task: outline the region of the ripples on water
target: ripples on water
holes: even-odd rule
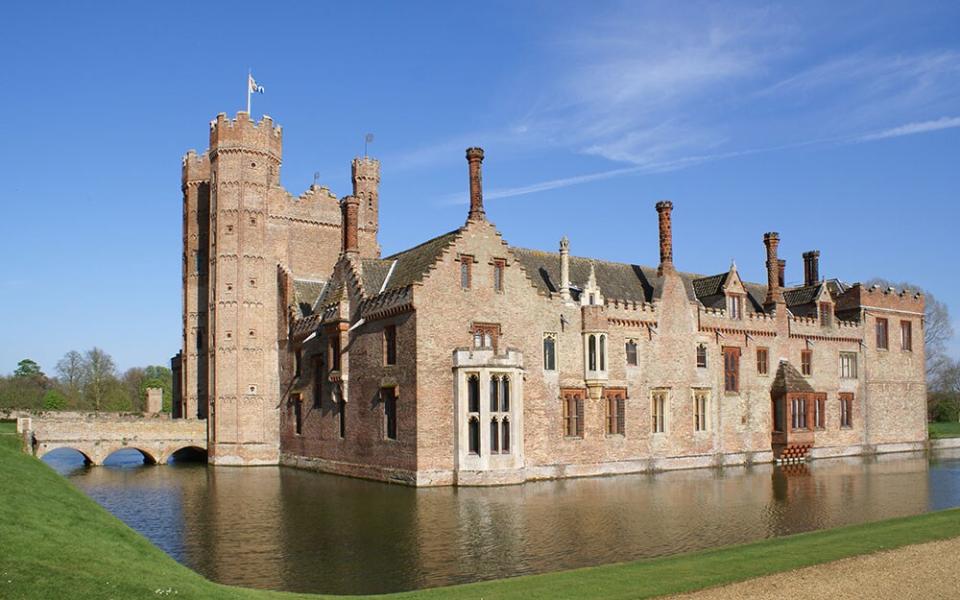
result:
[[[960,451],[945,452],[930,460],[925,455],[903,454],[815,461],[791,474],[769,465],[541,482],[498,488],[410,488],[276,467],[236,468],[177,463],[161,467],[144,466],[137,451],[116,453],[104,467],[86,468],[79,456],[62,451],[49,455],[47,462],[102,505],[182,563],[221,583],[294,591],[356,594],[389,592],[652,557],[842,525],[926,512],[960,505]]]

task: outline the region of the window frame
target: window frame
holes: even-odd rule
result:
[[[666,414],[667,410],[668,390],[661,389],[651,390],[651,417],[652,435],[667,434],[667,421]]]
[[[584,410],[583,403],[586,395],[586,391],[579,388],[565,388],[561,390],[562,411],[563,417],[563,431],[565,439],[583,439],[584,435],[583,418]]]
[[[875,325],[876,335],[876,348],[879,350],[889,350],[889,323],[887,318],[877,317]]]
[[[394,324],[389,324],[384,327],[382,336],[383,346],[383,366],[395,366],[397,363],[397,326]]]
[[[392,441],[397,441],[399,428],[398,423],[399,394],[396,386],[386,386],[380,388],[381,400],[383,407],[384,426],[383,435],[385,440]]]
[[[505,274],[506,264],[506,260],[502,258],[494,258],[492,262],[493,268],[493,288],[496,293],[504,293]]]
[[[702,343],[698,343],[696,349],[696,367],[706,369],[708,365],[707,358],[707,351],[706,344]]]
[[[472,268],[474,261],[474,257],[471,255],[461,254],[458,259],[460,266],[460,288],[463,290],[468,290],[472,288]]]
[[[605,411],[605,430],[607,436],[625,436],[625,413],[627,396],[627,392],[626,388],[605,388],[603,396]]]
[[[697,433],[710,432],[710,389],[696,388],[693,390],[694,410],[694,431]]]
[[[900,320],[901,342],[901,350],[907,352],[913,352],[912,335],[912,320]]]
[[[627,338],[624,343],[625,359],[625,363],[627,367],[638,367],[639,365],[638,342],[633,338]]]
[[[757,374],[760,376],[769,376],[769,348],[765,347],[756,347]]]
[[[803,349],[801,352],[801,374],[806,377],[812,377],[813,361],[813,351],[810,349]]]
[[[543,367],[545,371],[557,371],[557,337],[556,333],[543,333],[543,343],[542,347],[543,353]],[[547,345],[550,341],[550,347],[549,361],[548,358]]]
[[[839,351],[839,363],[840,379],[858,379],[858,352]]]
[[[741,354],[741,348],[733,346],[724,346],[722,349],[724,372],[724,392],[728,394],[740,394],[740,370],[739,366]]]
[[[840,429],[853,429],[853,406],[854,394],[849,392],[838,392],[838,398],[840,405]]]

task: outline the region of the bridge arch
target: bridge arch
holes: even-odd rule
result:
[[[127,445],[118,445],[109,447],[102,453],[103,458],[101,464],[105,463],[110,457],[123,450],[136,450],[142,455],[145,464],[158,464],[158,459],[155,452],[143,447]]]
[[[44,460],[50,455],[57,452],[64,454],[68,452],[79,454],[83,459],[85,465],[91,465],[96,464],[92,453],[75,446],[63,445],[39,448],[36,455],[39,459]]]
[[[193,445],[184,445],[180,446],[171,446],[166,449],[163,454],[163,463],[178,462],[207,462],[208,456],[207,450],[201,446]]]

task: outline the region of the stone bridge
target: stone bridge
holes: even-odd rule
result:
[[[143,455],[146,463],[165,464],[170,457],[181,451],[207,452],[207,421],[192,419],[173,419],[161,414],[62,413],[46,412],[38,415],[22,416],[18,418],[18,430],[24,437],[28,449],[39,458],[54,450],[65,448],[76,450],[82,454],[88,464],[101,465],[113,453],[122,449],[136,449]]]

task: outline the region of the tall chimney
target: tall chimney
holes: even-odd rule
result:
[[[779,285],[781,289],[786,287],[785,282],[785,277],[786,259],[778,259],[778,279]]]
[[[471,147],[466,150],[466,156],[469,167],[470,193],[470,211],[468,216],[468,220],[476,220],[485,218],[485,214],[483,205],[481,163],[484,157],[483,149],[478,147]]]
[[[342,254],[349,254],[356,253],[359,251],[358,244],[358,216],[360,200],[357,196],[350,195],[345,197],[341,200],[342,222]]]
[[[673,206],[671,201],[661,201],[656,204],[656,208],[659,218],[659,232],[660,264],[658,270],[658,275],[662,275],[667,271],[673,270],[672,241],[672,231],[671,214]]]
[[[565,235],[560,241],[560,268],[561,272],[560,293],[561,298],[565,301],[571,301],[570,288],[569,265],[569,240]]]
[[[803,253],[804,265],[804,285],[808,286],[814,285],[820,281],[819,272],[819,258],[820,254],[819,250],[812,250]]]
[[[764,234],[764,241],[767,257],[766,264],[768,276],[768,289],[765,304],[771,304],[775,303],[779,304],[784,302],[782,291],[780,284],[779,270],[780,266],[777,256],[777,251],[779,243],[779,234],[776,232],[769,232]]]

